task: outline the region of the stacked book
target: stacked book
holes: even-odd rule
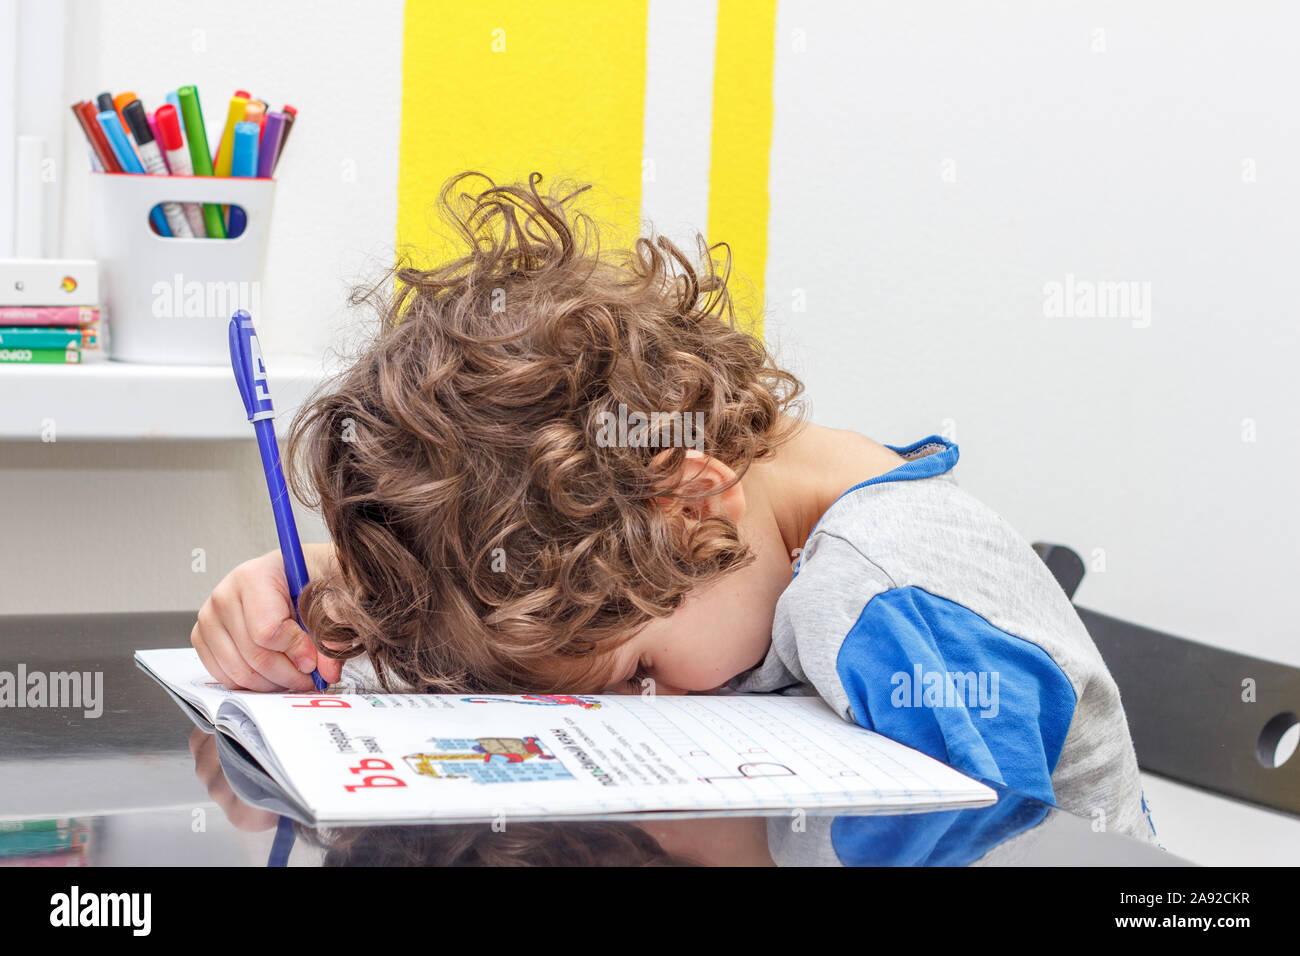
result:
[[[44,866],[49,867],[86,866],[88,862],[88,847],[90,828],[86,821],[73,819],[29,819],[0,821],[0,867],[27,867]]]
[[[81,363],[84,350],[99,350],[99,310],[95,307],[79,306],[33,307],[0,306],[0,363],[43,363],[72,364]]]
[[[0,364],[78,364],[87,359],[104,355],[94,263],[50,260],[5,260],[0,266],[6,280],[0,286]]]

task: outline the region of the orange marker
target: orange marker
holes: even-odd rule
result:
[[[254,100],[248,102],[246,106],[243,121],[255,123],[259,126],[259,139],[261,134],[261,129],[264,125],[265,119],[265,103]]]
[[[118,94],[113,97],[113,106],[124,129],[129,131],[130,127],[126,123],[125,119],[122,112],[124,106],[128,103],[138,98],[136,93],[131,91],[127,91]]]

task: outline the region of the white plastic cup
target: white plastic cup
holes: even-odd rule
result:
[[[182,365],[229,365],[227,326],[234,311],[243,307],[259,322],[262,279],[275,181],[271,179],[158,176],[91,172],[94,247],[100,275],[101,321],[109,330],[109,355],[117,361]],[[240,205],[248,217],[244,232],[236,239],[163,238],[151,230],[149,213],[153,206],[166,201]]]

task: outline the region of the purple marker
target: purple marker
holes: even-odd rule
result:
[[[286,118],[284,113],[279,111],[267,112],[259,146],[257,174],[258,178],[271,178],[280,151]]]

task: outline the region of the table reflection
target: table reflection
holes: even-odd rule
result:
[[[295,823],[296,839],[319,850],[324,866],[771,866],[775,865],[848,866],[964,866],[978,861],[994,849],[1041,825],[1054,810],[1037,800],[1003,789],[996,805],[945,811],[858,815],[809,815],[798,809],[784,815],[753,817],[658,818],[646,820],[547,821],[314,828]],[[188,738],[197,777],[234,828],[248,832],[276,828],[281,816],[240,799],[223,770],[215,736],[194,728]]]

